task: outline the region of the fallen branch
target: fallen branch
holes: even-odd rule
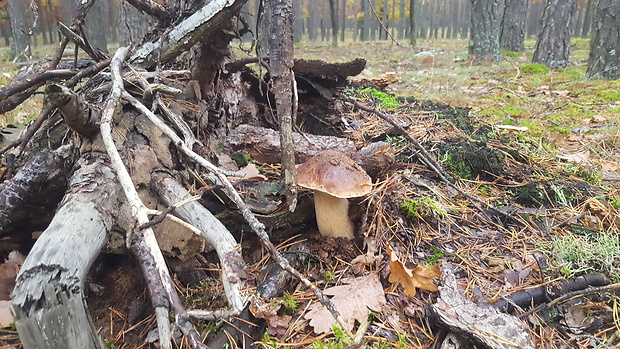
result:
[[[112,170],[100,158],[85,157],[77,161],[76,171],[70,180],[70,189],[48,227],[36,241],[20,271],[12,297],[15,314],[15,324],[24,348],[58,348],[75,349],[86,348],[101,349],[105,348],[89,316],[84,297],[84,285],[88,271],[107,239],[107,233],[114,224],[113,212],[117,211],[120,205],[120,199]]]
[[[164,36],[162,40],[158,39],[152,42],[144,44],[129,60],[131,63],[136,64],[144,68],[153,68],[157,63],[164,64],[188,49],[195,44],[201,39],[208,36],[214,30],[219,27],[215,24],[229,20],[246,1],[242,0],[213,0],[189,17],[183,21],[172,30]]]

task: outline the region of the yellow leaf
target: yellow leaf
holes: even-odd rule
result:
[[[415,296],[417,288],[433,292],[438,290],[434,280],[439,278],[441,276],[440,265],[439,263],[432,268],[427,268],[419,265],[414,269],[409,269],[400,261],[396,252],[391,248],[389,244],[386,244],[386,250],[389,256],[390,256],[389,265],[391,272],[389,277],[389,281],[394,284],[399,283],[403,286],[405,295],[409,297]]]

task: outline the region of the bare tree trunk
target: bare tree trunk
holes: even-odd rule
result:
[[[343,44],[345,41],[345,33],[347,25],[346,16],[347,1],[345,0],[341,0],[341,6],[340,4],[341,11],[341,15],[340,36],[340,40]]]
[[[596,19],[593,37],[591,41],[590,50],[586,75],[591,78],[620,79],[620,2],[616,0],[599,0],[596,13]]]
[[[538,35],[540,28],[540,20],[543,6],[542,2],[538,1],[539,2],[533,2],[529,8],[527,17],[526,34],[528,38],[534,35]]]
[[[110,24],[105,20],[107,12],[105,8],[105,3],[97,0],[91,9],[85,19],[85,29],[88,40],[92,47],[107,53],[107,44],[108,46],[107,38],[109,34],[107,29],[110,28]]]
[[[506,6],[502,18],[500,38],[500,48],[511,51],[523,51],[524,49],[525,23],[528,5],[528,0],[506,0]]]
[[[417,39],[418,35],[416,26],[416,22],[415,17],[418,10],[418,8],[416,5],[418,2],[418,0],[410,0],[409,3],[410,8],[409,17],[409,24],[410,28],[409,33],[410,36],[409,41],[411,45],[415,47],[417,44]]]
[[[13,41],[13,45],[11,51],[14,58],[19,61],[27,61],[31,56],[31,49],[30,47],[31,43],[30,36],[27,34],[31,25],[33,24],[30,19],[28,7],[29,2],[22,0],[8,0],[8,11],[10,16]]]
[[[539,34],[532,62],[543,64],[553,69],[569,65],[569,53],[572,23],[572,19],[575,12],[577,0],[547,0],[546,3],[541,24],[541,30]]]
[[[360,41],[366,41],[368,40],[368,36],[369,22],[370,13],[368,9],[368,5],[367,0],[360,0],[360,5],[363,16],[360,22]]]
[[[303,17],[302,1],[293,1],[294,11],[294,43],[298,43],[302,41],[302,35],[304,31]]]
[[[592,0],[588,0],[586,6],[584,18],[583,25],[581,33],[581,37],[588,37],[592,24],[592,16],[593,8],[597,2]]]
[[[329,0],[330,17],[332,30],[332,46],[336,46],[338,45],[337,40],[338,42],[338,0]]]
[[[468,52],[471,59],[478,61],[486,60],[495,61],[499,58],[499,45],[500,23],[504,5],[503,0],[471,0],[472,7],[471,14],[471,32]]]

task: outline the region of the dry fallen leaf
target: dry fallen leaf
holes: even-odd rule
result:
[[[265,319],[268,325],[268,334],[274,336],[283,336],[290,326],[291,316],[279,316],[277,313],[281,306],[282,305],[268,300],[260,299],[261,298],[251,301],[249,308],[250,312],[257,318]]]
[[[435,280],[441,276],[440,265],[439,263],[432,268],[427,268],[419,265],[413,270],[408,268],[399,260],[396,252],[387,243],[386,248],[387,252],[390,257],[389,264],[391,272],[389,279],[392,284],[399,283],[403,286],[405,295],[409,297],[415,296],[417,288],[433,292],[438,290]]]
[[[367,320],[369,313],[369,309],[377,312],[381,311],[386,302],[383,288],[377,274],[369,274],[371,275],[342,280],[347,284],[324,289],[325,294],[334,296],[331,300],[343,319],[349,330],[352,330],[356,319],[360,323]],[[314,327],[314,333],[319,334],[331,331],[332,325],[335,321],[330,312],[320,303],[316,303],[310,306],[310,310],[306,313],[305,318],[310,320],[310,325]]]

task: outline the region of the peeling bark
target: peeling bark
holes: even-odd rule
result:
[[[82,135],[86,136],[90,136],[99,131],[100,111],[90,106],[83,98],[66,87],[55,84],[50,84],[45,87],[46,98],[54,107],[58,108],[68,126]]]

